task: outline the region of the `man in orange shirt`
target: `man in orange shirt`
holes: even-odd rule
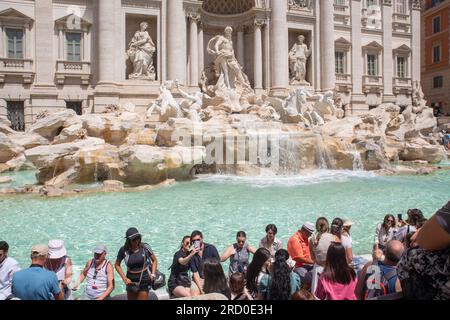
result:
[[[309,245],[309,238],[314,231],[314,224],[307,222],[288,240],[287,249],[291,257],[295,262],[295,269],[294,271],[300,275],[303,284],[310,285],[312,281],[312,275],[310,271],[312,271],[314,262],[311,257]]]

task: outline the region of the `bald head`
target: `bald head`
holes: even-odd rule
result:
[[[385,251],[385,259],[392,263],[394,265],[398,264],[404,251],[404,247],[402,243],[400,241],[396,240],[392,240],[387,243]]]

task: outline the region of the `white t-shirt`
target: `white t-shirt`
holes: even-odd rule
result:
[[[343,235],[341,237],[341,242],[343,247],[346,249],[352,248],[352,241],[351,237],[350,237]]]
[[[11,295],[11,291],[12,279],[14,273],[20,270],[19,264],[18,264],[16,260],[10,257],[7,257],[0,265],[0,300],[4,300],[9,296]]]
[[[393,239],[398,241],[403,242],[408,234],[410,233],[414,233],[417,231],[416,227],[408,225],[402,227],[394,234]]]

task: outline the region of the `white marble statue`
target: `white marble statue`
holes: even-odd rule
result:
[[[417,114],[421,112],[426,108],[427,108],[427,101],[425,100],[425,96],[423,92],[422,87],[419,81],[415,81],[413,85],[412,99],[413,105],[413,112]]]
[[[292,85],[301,84],[306,85],[310,85],[306,80],[306,65],[309,58],[312,52],[304,42],[306,38],[301,34],[297,39],[297,44],[296,42],[289,53],[290,77],[290,82]]]
[[[233,45],[232,36],[233,29],[229,26],[225,28],[224,35],[217,35],[210,40],[207,47],[207,52],[214,57],[214,61],[216,73],[216,78],[218,78],[222,75],[226,87],[230,89],[235,89],[237,82],[244,87],[251,87],[240,65],[235,56]]]
[[[180,106],[173,96],[171,91],[176,85],[176,81],[166,81],[161,85],[159,90],[160,94],[156,101],[151,105],[147,112],[147,119],[153,116],[156,110],[156,114],[160,116],[160,121],[163,122],[167,121],[170,118],[183,118],[184,116],[183,112]]]
[[[311,127],[324,125],[324,121],[322,117],[317,113],[308,99],[312,97],[311,94],[302,88],[298,88],[290,91],[289,95],[286,101],[285,109],[289,117],[288,121],[300,122],[309,128]]]
[[[156,78],[156,74],[155,69],[153,63],[153,56],[156,50],[156,47],[152,39],[147,30],[148,26],[148,22],[142,22],[140,25],[140,30],[136,32],[128,46],[127,54],[133,66],[133,72],[129,76],[130,79],[148,80],[154,81]]]
[[[191,121],[196,122],[201,122],[204,115],[202,111],[203,105],[203,93],[199,92],[195,92],[194,94],[190,94],[182,90],[177,82],[174,84],[184,99],[180,104],[181,108],[185,114]]]
[[[333,91],[328,91],[323,94],[318,94],[312,97],[315,99],[314,110],[325,120],[332,120],[336,117],[338,112],[333,99],[334,94]]]

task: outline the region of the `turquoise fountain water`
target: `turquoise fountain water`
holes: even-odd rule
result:
[[[0,238],[10,242],[10,254],[19,261],[22,267],[29,266],[29,250],[33,244],[55,238],[63,239],[75,265],[75,277],[77,277],[82,267],[92,255],[91,250],[99,242],[108,244],[110,259],[114,260],[119,248],[123,244],[125,231],[130,226],[137,226],[147,242],[153,247],[158,258],[161,271],[169,274],[168,268],[183,236],[198,228],[205,233],[205,241],[216,245],[221,253],[233,241],[238,230],[247,231],[249,243],[256,246],[260,238],[264,236],[264,227],[271,222],[277,224],[280,237],[284,244],[303,222],[316,220],[318,216],[350,218],[356,223],[352,230],[355,254],[365,254],[370,252],[375,228],[387,212],[405,215],[407,208],[421,208],[428,217],[450,199],[450,170],[438,172],[428,176],[403,176],[379,177],[367,172],[333,171],[324,170],[298,176],[283,177],[273,176],[239,178],[232,176],[212,176],[151,191],[136,193],[95,194],[55,199],[48,199],[28,196],[0,197]],[[34,182],[33,172],[22,172],[14,175],[13,186]],[[125,292],[122,283],[118,278],[114,294]]]

